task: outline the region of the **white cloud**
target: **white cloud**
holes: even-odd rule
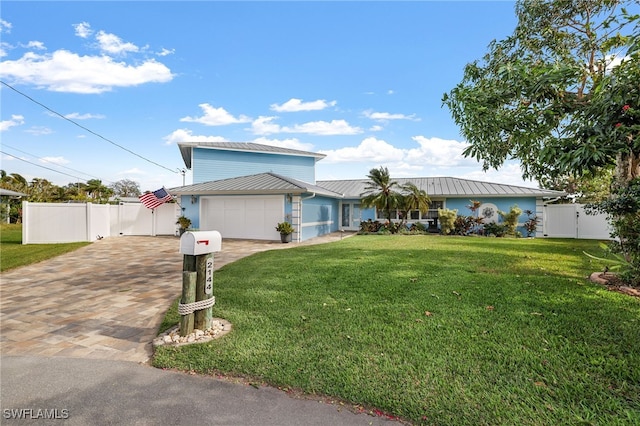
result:
[[[374,112],[370,110],[362,112],[365,116],[373,120],[379,121],[400,120],[408,120],[419,121],[414,114],[408,115],[397,113],[394,114],[386,112]]]
[[[10,33],[12,28],[12,24],[9,22],[2,19],[0,19],[0,33]]]
[[[476,170],[463,174],[457,177],[473,180],[495,183],[499,183],[519,186],[532,187],[538,187],[538,185],[535,181],[529,180],[523,180],[522,173],[519,163],[506,163],[499,170],[491,169],[485,172],[481,170]]]
[[[292,126],[281,126],[271,122],[278,117],[268,116],[261,116],[253,121],[251,130],[255,134],[264,135],[278,133],[296,133],[322,135],[352,135],[362,133],[362,129],[358,127],[353,127],[344,120],[320,121],[309,122],[301,124],[296,124]]]
[[[21,115],[12,115],[10,120],[6,120],[0,121],[0,131],[5,131],[12,127],[17,126],[24,124],[24,117]]]
[[[313,144],[308,143],[304,143],[300,141],[296,138],[282,139],[271,139],[263,137],[260,137],[253,140],[254,144],[255,143],[286,148],[307,151],[313,150]]]
[[[92,94],[96,94],[109,91],[116,87],[124,87],[135,86],[147,83],[163,83],[173,80],[173,74],[165,65],[154,60],[148,60],[136,66],[130,65],[123,62],[116,62],[108,56],[83,56],[64,50],[59,50],[51,54],[41,55],[31,52],[25,53],[21,59],[0,62],[0,74],[1,78],[12,78],[15,82],[23,84],[31,84],[45,88],[50,91]]]
[[[159,52],[156,54],[159,56],[167,56],[175,53],[175,49],[168,49],[164,48]]]
[[[203,103],[198,106],[204,111],[204,115],[200,117],[192,117],[188,116],[180,119],[181,122],[194,122],[210,126],[216,126],[250,122],[252,118],[242,115],[235,117],[228,112],[223,107],[216,108],[207,103]]]
[[[390,88],[387,92],[388,95],[392,95],[395,94],[395,91],[391,89]]]
[[[128,52],[138,52],[139,48],[132,43],[128,42],[123,42],[121,38],[113,34],[107,33],[103,31],[99,31],[96,36],[101,50],[110,54],[115,55],[119,55],[124,54]]]
[[[164,137],[165,143],[167,145],[177,144],[179,142],[226,142],[227,140],[223,137],[219,136],[215,136],[193,135],[192,131],[188,129],[178,129],[170,134]]]
[[[83,38],[88,38],[91,34],[92,36],[93,32],[90,27],[90,24],[86,22],[81,22],[83,23],[75,24],[73,25],[75,32],[76,36]]]
[[[462,156],[462,152],[467,145],[466,143],[453,140],[445,140],[437,138],[427,138],[423,136],[417,136],[412,138],[420,145],[416,148],[404,149],[397,148],[384,140],[371,137],[365,138],[357,147],[349,147],[333,150],[319,151],[328,156],[322,162],[341,163],[349,162],[360,163],[379,163],[387,165],[397,176],[406,176],[419,174],[427,168],[431,172],[435,169],[442,169],[450,167],[478,167],[477,161]]]
[[[407,161],[409,161],[427,166],[434,166],[445,167],[465,165],[477,165],[476,159],[465,158],[462,154],[463,150],[467,147],[467,143],[454,140],[446,140],[438,138],[427,138],[423,136],[416,136],[411,138],[421,146],[407,150]]]
[[[327,156],[322,162],[327,163],[362,162],[378,162],[382,163],[402,161],[405,156],[405,152],[401,149],[396,148],[390,144],[383,140],[372,137],[367,137],[356,147],[347,147],[334,150],[320,150],[319,152]]]
[[[368,130],[374,132],[375,132],[383,130],[383,127],[379,125],[375,125],[373,126]]]
[[[325,99],[306,102],[304,102],[300,99],[292,98],[286,102],[281,105],[276,104],[272,104],[270,107],[271,110],[279,112],[287,112],[310,111],[314,111],[326,109],[326,108],[335,106],[337,103],[336,101],[332,101],[328,102]]]
[[[35,136],[39,136],[48,135],[53,133],[53,130],[49,128],[42,126],[35,126],[25,131],[25,132],[29,133]]]
[[[88,113],[82,114],[75,112],[74,113],[66,114],[64,117],[68,119],[82,120],[91,119],[104,119],[105,117],[104,115],[100,114],[92,114]]]
[[[331,122],[323,121],[317,121],[294,125],[293,127],[283,127],[282,130],[287,133],[300,133],[322,135],[352,135],[362,133],[362,129],[358,127],[353,127],[344,120],[332,120]]]
[[[43,42],[37,41],[31,41],[27,43],[26,48],[30,48],[38,50],[46,50],[46,48]]]
[[[9,50],[13,48],[13,46],[8,43],[4,42],[0,42],[0,58],[8,55],[7,50]]]
[[[40,162],[49,163],[60,165],[66,164],[70,162],[63,157],[59,156],[57,157],[45,157],[39,158]]]
[[[260,116],[252,122],[251,129],[254,134],[264,135],[277,133],[281,133],[281,128],[278,124],[274,124],[271,122],[279,117],[271,116]]]

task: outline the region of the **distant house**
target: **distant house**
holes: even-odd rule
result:
[[[358,230],[361,221],[382,219],[381,213],[371,208],[361,208],[360,199],[368,179],[315,181],[315,163],[325,158],[322,154],[252,143],[198,142],[178,143],[186,167],[193,171],[193,184],[169,189],[170,193],[179,196],[183,214],[191,219],[193,228],[204,230],[217,230],[226,238],[278,240],[279,235],[275,228],[276,224],[283,221],[291,222],[296,231],[293,236],[293,241],[301,241],[340,230]],[[427,192],[432,201],[429,213],[409,212],[408,223],[421,222],[434,228],[438,226],[438,208],[457,209],[460,214],[471,214],[467,207],[473,199],[481,202],[480,213],[489,220],[498,220],[497,210],[508,211],[515,203],[523,210],[533,210],[541,219],[543,215],[543,199],[559,197],[562,192],[446,177],[394,179],[400,183],[412,182]],[[523,215],[519,221],[523,222],[528,219]]]

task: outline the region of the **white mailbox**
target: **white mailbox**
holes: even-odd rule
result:
[[[187,255],[201,255],[221,251],[221,243],[222,239],[221,234],[217,231],[194,231],[192,232],[185,232],[180,239],[180,253]]]

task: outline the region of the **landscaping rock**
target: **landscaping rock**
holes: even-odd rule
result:
[[[154,347],[167,345],[180,346],[188,344],[201,343],[207,342],[215,338],[221,337],[231,331],[232,327],[228,321],[221,319],[213,319],[211,328],[207,330],[201,330],[197,329],[192,333],[186,336],[180,336],[179,329],[179,325],[166,331],[154,339],[153,344]]]

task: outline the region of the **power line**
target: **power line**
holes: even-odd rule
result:
[[[37,158],[41,161],[52,164],[56,165],[56,166],[64,168],[90,177],[95,179],[102,180],[101,178],[92,175],[81,171],[49,161],[36,155],[27,152],[8,145],[5,143],[3,143],[3,146],[33,157]]]
[[[150,163],[169,171],[173,173],[179,173],[174,170],[170,168],[164,166],[152,160],[146,158],[115,142],[105,137],[70,119],[22,92],[5,82],[0,80],[0,84],[1,83],[10,89],[21,95],[52,113],[86,131],[111,144],[129,153]]]
[[[80,177],[76,176],[57,170],[41,165],[34,163],[24,159],[18,157],[0,150],[0,153],[4,154],[11,157],[27,163],[32,165],[46,169],[54,172],[72,177],[82,181],[87,181],[87,179],[83,179]]]

